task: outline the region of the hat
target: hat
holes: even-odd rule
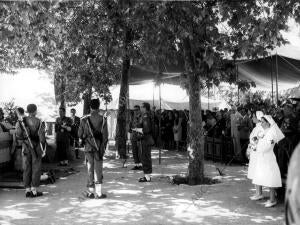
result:
[[[34,104],[29,104],[27,107],[27,112],[29,113],[33,113],[37,111],[37,106]]]

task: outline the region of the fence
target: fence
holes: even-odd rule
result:
[[[230,137],[223,136],[219,138],[211,137],[207,137],[207,135],[205,138],[205,142],[204,155],[206,159],[210,159],[214,161],[228,162],[230,160],[234,157],[234,151],[232,138]]]
[[[205,158],[215,161],[219,161],[224,163],[228,163],[231,159],[235,159],[233,141],[231,137],[223,136],[219,138],[211,137],[205,137],[205,143],[204,154]],[[296,145],[288,138],[286,138],[274,146],[274,151],[280,171],[283,178],[285,178],[287,174],[289,161]]]

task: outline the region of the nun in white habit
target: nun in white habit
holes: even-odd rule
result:
[[[261,124],[265,132],[263,137],[258,140],[256,154],[256,163],[255,170],[253,174],[253,184],[260,186],[269,187],[270,189],[270,200],[266,201],[265,207],[274,207],[277,203],[275,195],[275,189],[282,186],[281,176],[279,168],[276,159],[276,157],[273,151],[274,145],[284,138],[284,135],[279,128],[273,119],[270,115],[266,115],[262,117]],[[260,198],[255,200],[262,199]]]
[[[257,111],[255,115],[253,117],[253,121],[256,125],[255,127],[250,134],[250,142],[248,146],[247,153],[249,156],[249,162],[247,178],[252,180],[253,179],[253,175],[255,172],[256,165],[257,159],[257,154],[256,147],[257,149],[258,140],[262,138],[264,135],[264,130],[262,126],[261,125],[261,119],[264,115],[262,111]],[[255,195],[250,197],[251,200],[257,200],[261,199],[262,195],[262,186],[256,185],[255,186],[256,191]]]
[[[256,125],[255,127],[250,134],[250,136],[249,138],[250,142],[248,147],[249,159],[249,164],[247,177],[252,180],[253,178],[253,174],[255,170],[256,160],[256,149],[258,142],[259,139],[263,137],[264,133],[264,130],[262,126],[261,125],[261,119],[263,116],[264,115],[263,112],[259,111],[257,111],[254,118],[253,117],[253,121]]]

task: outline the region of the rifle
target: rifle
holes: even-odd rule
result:
[[[42,156],[43,158],[46,154],[46,149],[47,145],[45,141],[45,148],[43,148],[43,146],[40,140],[39,144],[40,142],[40,146],[42,151]],[[38,131],[39,133],[42,126],[42,124],[45,122],[40,122],[40,125]]]
[[[36,159],[38,156],[38,155],[35,148],[34,147],[31,140],[27,130],[23,121],[24,120],[19,120],[21,127],[21,129],[25,131],[26,137],[29,143],[30,147],[31,150],[35,157]],[[21,113],[17,110],[19,109],[16,109],[16,113],[19,118],[24,118],[19,114]]]
[[[101,156],[100,150],[98,146],[95,138],[90,125],[89,122],[88,118],[87,117],[86,121],[88,128],[94,142],[96,149],[98,152],[99,156],[99,160],[100,160],[100,156]]]

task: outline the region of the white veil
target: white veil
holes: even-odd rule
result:
[[[274,142],[277,143],[285,137],[284,135],[276,123],[273,119],[272,116],[268,115],[264,115],[263,118],[267,120],[270,124],[270,130],[267,132],[271,132],[270,133],[274,139]]]
[[[264,115],[265,114],[261,111],[256,111],[256,117],[258,120],[262,120],[261,119]]]

